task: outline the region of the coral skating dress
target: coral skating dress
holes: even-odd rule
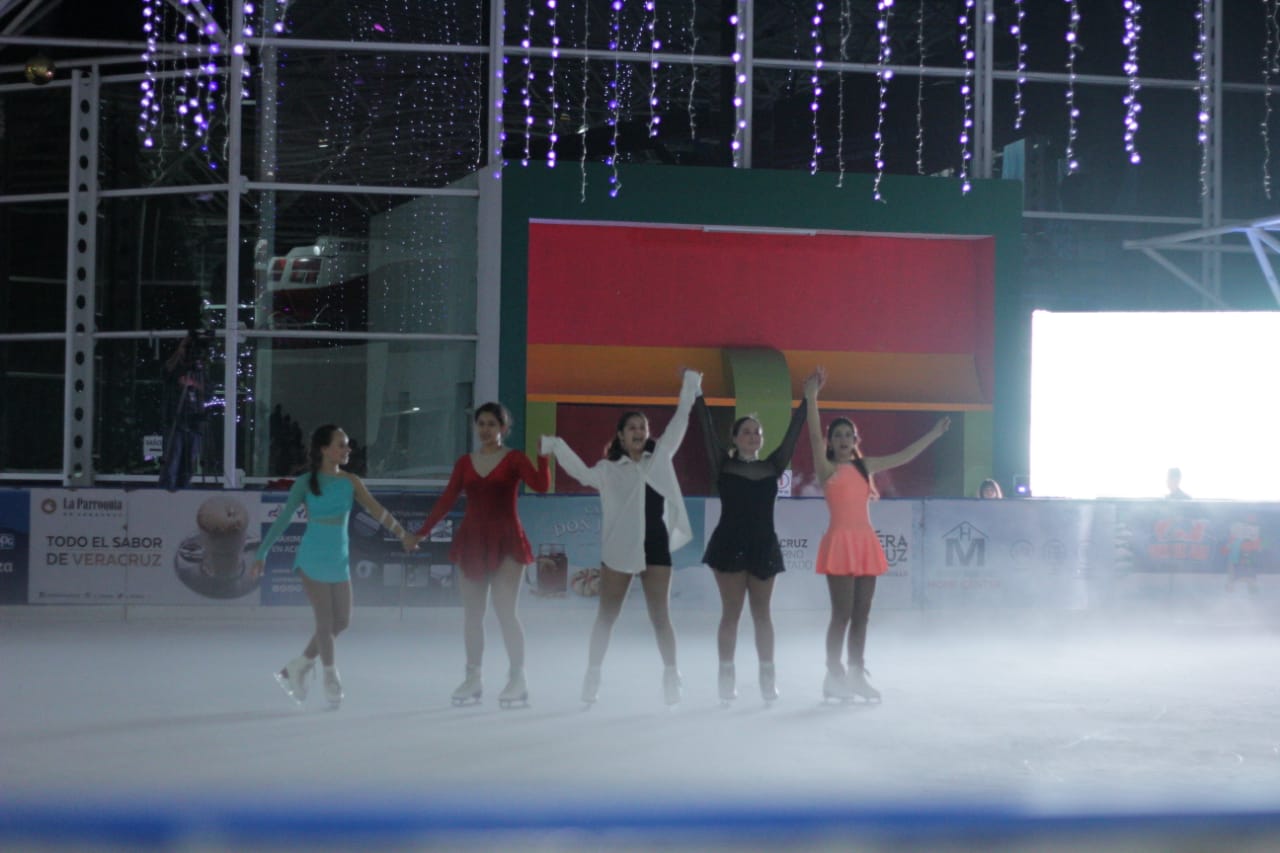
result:
[[[545,492],[549,489],[550,475],[547,456],[539,456],[536,470],[524,453],[510,449],[487,475],[481,476],[476,470],[469,453],[459,458],[455,465],[448,485],[416,534],[424,537],[448,513],[461,493],[465,492],[467,501],[463,519],[453,537],[450,558],[470,579],[481,580],[496,570],[508,556],[524,566],[534,561],[530,545],[517,514],[517,494],[519,483],[523,482],[536,492]]]
[[[824,492],[830,515],[830,524],[820,543],[817,564],[817,573],[832,575],[876,576],[885,574],[888,569],[887,559],[870,519],[869,506],[871,491],[869,480],[853,465],[842,465],[825,483]]]

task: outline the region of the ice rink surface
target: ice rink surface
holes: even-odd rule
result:
[[[304,645],[311,626],[307,610],[222,611],[146,608],[91,610],[12,608],[0,612],[0,787],[9,807],[109,803],[255,804],[258,808],[455,807],[499,819],[516,812],[611,808],[900,807],[1007,807],[1039,815],[1119,812],[1280,811],[1280,617],[1244,595],[1227,595],[1192,612],[1028,615],[1014,612],[968,614],[873,611],[867,661],[882,704],[843,706],[821,702],[826,612],[776,612],[779,701],[767,708],[759,697],[750,617],[744,613],[737,657],[739,699],[727,709],[716,698],[715,612],[674,612],[686,699],[672,710],[662,705],[660,661],[639,594],[632,593],[615,632],[597,705],[585,710],[579,700],[591,611],[525,613],[531,706],[500,711],[495,700],[506,676],[506,657],[492,613],[488,621],[484,700],[478,706],[454,707],[448,697],[463,675],[460,609],[357,608],[351,629],[338,640],[338,664],[347,694],[341,710],[326,711],[317,682],[305,707],[297,708],[270,676]]]

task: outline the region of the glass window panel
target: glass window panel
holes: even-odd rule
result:
[[[258,180],[374,186],[444,187],[482,168],[486,141],[487,57],[482,54],[386,54],[290,49],[280,55],[275,67],[256,71],[249,84],[251,94],[267,88],[280,94],[273,105],[255,97],[245,106],[244,172]],[[274,119],[264,107],[275,106]]]
[[[207,74],[194,58],[159,64],[155,81],[149,84],[156,95],[145,108],[141,102],[145,94],[134,74],[126,80],[115,80],[108,68],[99,87],[100,152],[99,157],[100,186],[105,189],[128,189],[144,187],[224,183],[229,152],[224,73]]]
[[[226,193],[167,195],[136,198],[106,198],[99,201],[96,307],[99,331],[186,329],[199,325],[222,326],[224,313],[226,264]],[[252,282],[252,256],[244,251],[241,260],[242,281]]]
[[[237,405],[237,455],[235,467],[256,478],[292,477],[305,468],[310,433],[323,423],[340,423],[356,444],[350,469],[372,479],[447,479],[454,461],[469,445],[475,346],[471,341],[435,342],[250,338],[242,342],[236,372],[241,387]],[[161,339],[98,341],[96,416],[98,473],[159,476],[159,459],[146,459],[144,438],[168,435],[174,425],[177,380],[166,376],[164,364],[178,346],[177,337]],[[222,338],[204,349],[207,386],[200,471],[192,482],[217,481],[223,472],[227,369]]]
[[[56,472],[62,470],[65,357],[65,346],[61,341],[49,342],[0,342],[0,472],[11,474],[22,472]]]
[[[95,426],[97,455],[95,462],[98,475],[159,475],[161,460],[147,449],[146,437],[159,437],[167,443],[175,423],[179,400],[177,376],[166,375],[166,363],[178,348],[180,337],[173,337],[134,340],[98,340],[95,351]],[[192,369],[203,374],[207,390],[202,401],[203,416],[193,419],[204,439],[194,483],[217,483],[222,475],[222,437],[226,370],[221,342],[205,338],[192,348]]]
[[[0,95],[0,176],[0,194],[13,195],[67,191],[70,142],[70,89],[66,87],[31,88],[27,91],[9,91]]]
[[[420,197],[278,192],[253,193],[256,211],[252,227],[253,252],[251,285],[242,287],[242,302],[254,304],[253,327],[261,330],[474,334],[476,329],[477,199],[470,197]]]
[[[66,325],[67,206],[65,202],[0,204],[0,333],[65,331]]]
[[[471,341],[411,342],[292,340],[251,340],[248,363],[242,367],[242,380],[252,400],[246,472],[253,477],[293,476],[305,467],[310,432],[327,422],[340,424],[355,443],[350,470],[373,479],[446,479],[457,456],[468,448],[476,345]]]

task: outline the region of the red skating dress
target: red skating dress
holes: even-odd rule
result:
[[[888,569],[887,560],[869,516],[870,482],[854,465],[842,465],[824,484],[824,493],[830,515],[829,526],[820,543],[816,571],[821,574],[835,575],[876,576],[885,574]]]
[[[417,532],[418,536],[426,536],[454,505],[460,493],[465,491],[467,503],[463,519],[454,535],[449,557],[469,578],[480,580],[497,569],[505,558],[511,557],[524,566],[534,561],[533,554],[517,513],[517,489],[522,481],[535,491],[544,493],[549,489],[550,475],[547,456],[539,456],[536,470],[524,453],[510,449],[486,477],[476,471],[469,453],[459,458],[455,465],[448,485]]]

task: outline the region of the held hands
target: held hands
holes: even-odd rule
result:
[[[539,445],[539,456],[548,456],[552,454],[555,448],[556,436],[541,435]]]
[[[406,553],[415,551],[424,537],[406,531],[400,539],[403,549]]]
[[[806,398],[812,398],[816,399],[818,391],[826,384],[827,378],[825,367],[818,365],[813,372],[806,379],[804,385],[804,394]]]

